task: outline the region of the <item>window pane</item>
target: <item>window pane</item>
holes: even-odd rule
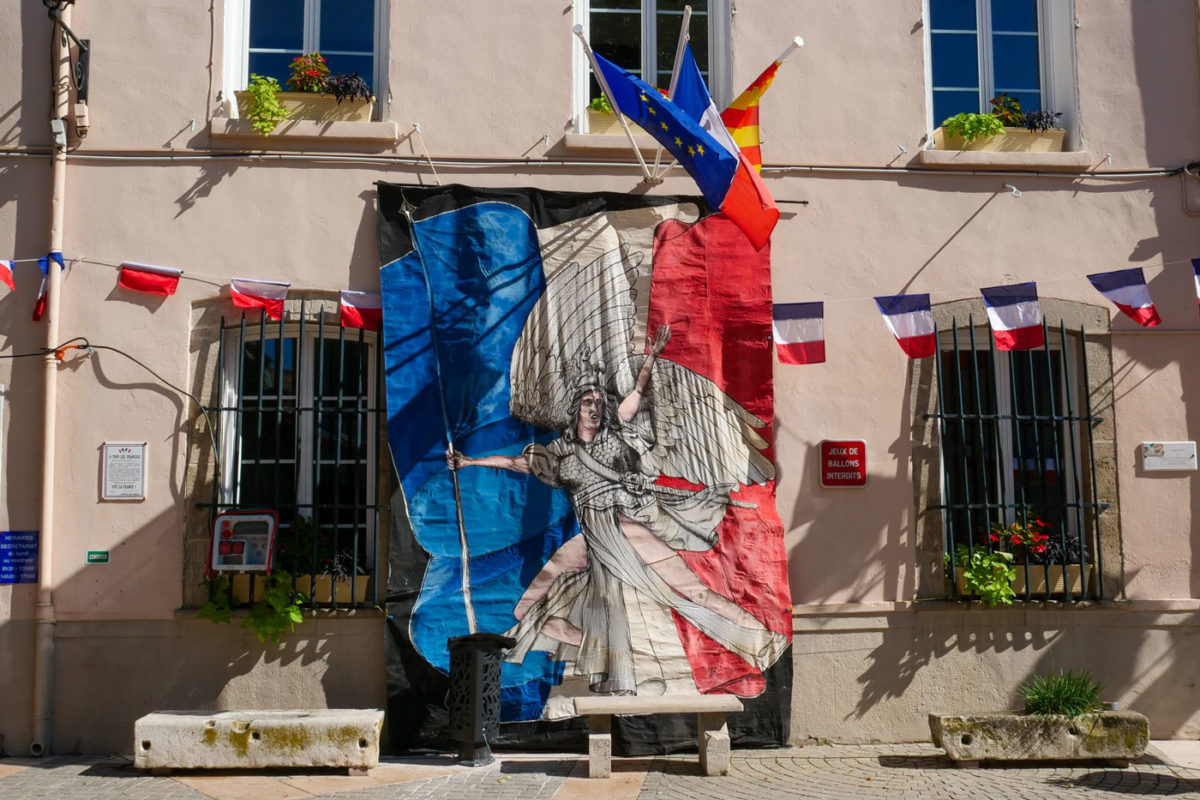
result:
[[[319,471],[319,480],[314,500],[320,507],[320,517],[323,525],[333,525],[335,521],[340,525],[355,524],[365,524],[366,518],[365,500],[366,484],[366,465],[346,465],[336,468],[332,465],[322,465]]]
[[[976,7],[975,0],[930,0],[930,25],[933,30],[947,29],[962,30],[976,30]]]
[[[321,446],[320,454],[322,459],[331,461],[338,456],[334,445],[340,443],[340,457],[343,461],[364,460],[368,457],[366,440],[367,414],[361,411],[358,403],[354,401],[343,402],[340,413],[335,403],[323,404],[320,424]],[[365,402],[361,407],[365,408]]]
[[[708,20],[706,0],[691,2],[659,0],[656,17],[657,37],[656,45],[657,63],[656,86],[665,89],[669,88],[683,17],[683,5],[691,4],[693,11],[689,26],[689,41],[699,67],[707,82],[709,61],[708,46]]]
[[[977,91],[939,91],[935,90],[933,96],[933,120],[936,125],[941,125],[944,120],[963,112],[979,112],[979,99]]]
[[[304,0],[252,0],[250,9],[249,48],[285,49],[299,52],[303,47]]]
[[[991,0],[991,22],[993,31],[1022,32],[1037,32],[1037,9],[1036,0]]]
[[[630,9],[627,4],[612,4],[618,7],[607,11],[597,9],[597,3],[593,2],[590,17],[589,40],[593,50],[624,69],[640,74],[641,66],[641,12],[635,7]]]
[[[373,56],[332,55],[327,57],[327,64],[331,69],[331,74],[350,74],[356,72],[370,85],[373,79],[374,71]]]
[[[258,74],[263,76],[276,78],[282,90],[288,90],[286,81],[290,75],[290,66],[292,59],[301,54],[300,50],[295,51],[281,54],[273,53],[263,53],[249,52],[249,62],[248,75]]]
[[[933,34],[931,38],[933,84],[935,88],[956,88],[960,89],[979,88],[977,38],[976,34]]]
[[[341,345],[337,339],[327,339],[321,344],[323,363],[318,392],[323,398],[336,398],[340,390],[343,397],[353,397],[365,394],[366,388],[363,369],[368,363],[364,345],[360,345],[357,341],[346,341]]]
[[[994,81],[996,94],[1003,91],[1018,95],[1024,90],[1035,90],[1040,87],[1037,37],[1024,35],[994,35],[993,39],[994,59]]]
[[[260,412],[256,410],[244,412],[242,422],[242,461],[261,461],[283,459],[289,460],[294,459],[296,446],[296,427],[295,412],[293,408],[286,408],[282,414],[277,414],[274,408],[274,399],[264,402],[264,410]],[[285,401],[285,405],[291,401]]]
[[[241,367],[243,379],[242,390],[244,396],[256,396],[260,393],[274,397],[278,393],[287,396],[294,396],[296,389],[295,362],[295,338],[283,339],[283,360],[281,365],[279,360],[280,340],[270,339],[265,342],[257,341],[246,342],[243,353],[243,362]],[[282,378],[282,385],[280,393],[280,378]],[[282,366],[282,373],[277,372]]]
[[[337,0],[333,2],[327,0],[321,4],[321,13],[318,49],[323,52],[343,50],[348,51],[373,52],[374,46],[375,0]],[[345,72],[342,68],[326,64],[338,72]]]
[[[244,508],[261,508],[276,509],[280,506],[291,506],[295,504],[295,465],[290,464],[242,465],[241,475],[239,505]]]
[[[996,424],[987,416],[995,414],[995,390],[991,352],[986,350],[971,353],[969,342],[960,342],[960,352],[942,351],[941,356],[941,383],[945,413],[976,418],[947,420],[942,437],[943,467],[947,482],[947,503],[948,539],[952,546],[972,542],[977,546],[985,546],[988,527],[995,514],[979,506],[985,503],[996,503],[999,497],[1000,483],[997,468],[998,463]]]

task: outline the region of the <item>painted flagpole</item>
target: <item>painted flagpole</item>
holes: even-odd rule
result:
[[[619,110],[616,102],[604,76],[595,60],[593,52],[584,34],[583,25],[577,24],[573,26],[573,32],[579,39],[602,91],[612,107],[627,137],[647,182],[653,184],[661,183],[661,179],[653,176],[643,158],[625,117]]]
[[[679,74],[680,67],[684,54],[686,46],[690,38],[689,32],[692,9],[691,5],[685,5],[671,78],[668,91],[668,99],[674,100]],[[672,165],[668,165],[660,171],[660,165],[663,148],[660,143],[656,150],[654,165],[654,174],[660,181]]]
[[[427,266],[419,243],[410,209],[406,202],[402,211],[408,223],[414,251],[418,258],[426,288],[429,307],[429,322],[431,343],[445,438],[450,454],[456,452],[452,427],[449,416],[442,371],[435,315],[433,290]],[[470,559],[464,519],[458,470],[451,467],[450,472],[452,481],[460,546],[460,561],[461,583],[468,633],[473,634],[478,632],[470,585]]]

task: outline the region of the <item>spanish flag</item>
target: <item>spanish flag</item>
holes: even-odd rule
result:
[[[759,129],[759,103],[762,96],[772,83],[779,67],[795,48],[804,44],[800,37],[796,37],[791,46],[763,72],[742,94],[737,97],[721,115],[722,122],[729,131],[742,153],[758,172],[761,172],[762,164]]]

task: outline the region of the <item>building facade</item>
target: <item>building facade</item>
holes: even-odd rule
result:
[[[11,0],[2,13],[0,57],[15,80],[0,91],[0,256],[13,258],[16,289],[0,298],[8,339],[3,360],[2,528],[37,533],[38,576],[15,570],[0,588],[0,661],[10,689],[0,697],[0,744],[6,753],[126,750],[135,717],[162,708],[384,707],[387,614],[377,606],[406,589],[389,583],[387,565],[406,538],[378,426],[380,369],[374,337],[337,328],[338,290],[379,291],[375,182],[694,196],[695,185],[680,168],[648,187],[625,137],[597,132],[587,62],[571,26],[580,24],[622,64],[661,84],[669,77],[681,6],[660,1],[477,4],[373,0],[273,4],[252,0],[63,5],[60,20],[89,46],[85,104],[70,72],[80,57],[34,0]],[[786,61],[760,105],[764,180],[783,212],[770,242],[775,302],[824,301],[825,362],[775,366],[777,503],[785,528],[793,611],[791,741],[905,741],[927,737],[926,712],[1008,707],[1021,680],[1061,668],[1087,668],[1105,684],[1109,699],[1148,714],[1155,738],[1190,738],[1200,733],[1200,575],[1194,567],[1198,494],[1194,452],[1200,380],[1190,353],[1200,337],[1192,263],[1200,195],[1194,164],[1200,136],[1197,6],[1124,0],[1039,0],[1006,5],[960,0],[808,4],[713,0],[694,4],[693,41],[718,105],[726,104],[799,34],[806,43]],[[293,520],[336,507],[334,525],[367,583],[368,600],[315,611],[279,644],[260,644],[250,631],[199,618],[213,509],[269,503],[290,507]],[[957,544],[986,547],[988,530],[1033,515],[1052,523],[1064,562],[1082,565],[1087,584],[1046,597],[1035,588],[997,609],[963,601],[945,578]],[[234,106],[251,73],[283,74],[294,54],[321,50],[333,69],[367,76],[379,105],[366,122],[291,121],[264,139]],[[1063,152],[963,152],[941,149],[940,117],[982,110],[1001,92],[1062,115]],[[1050,334],[1046,348],[1011,358],[992,346],[980,288],[1035,281]],[[910,361],[881,321],[875,296],[930,292],[939,354]],[[1143,266],[1163,324],[1141,328],[1099,294],[1086,275]],[[233,275],[291,283],[286,326],[269,329],[254,311],[243,325],[226,286]],[[106,443],[145,443],[145,498],[105,500]],[[865,443],[866,486],[825,488],[819,447],[824,440]],[[122,261],[183,268],[179,291],[165,299],[117,287]],[[52,276],[46,316],[30,322],[40,281],[36,260],[59,249],[70,268]],[[1161,466],[1162,444],[1183,443],[1183,462]]]

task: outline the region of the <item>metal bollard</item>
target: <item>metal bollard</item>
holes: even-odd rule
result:
[[[459,764],[481,767],[494,761],[487,739],[495,734],[499,728],[501,672],[501,656],[503,650],[515,646],[515,639],[497,634],[478,633],[469,635],[449,638],[448,645],[450,654],[449,729],[451,738],[459,743]]]

